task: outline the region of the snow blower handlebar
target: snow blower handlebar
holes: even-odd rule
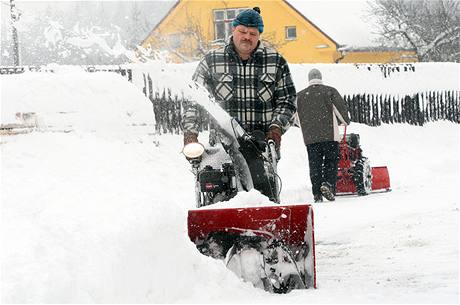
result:
[[[344,134],[342,139],[340,143],[339,144],[339,151],[340,157],[338,166],[340,169],[349,168],[351,164],[349,158],[347,144],[346,137],[347,129],[347,125],[345,125],[344,128]]]
[[[274,141],[270,139],[269,141],[268,139],[268,149],[271,160],[270,161],[272,164],[272,168],[274,169],[274,173],[276,177],[275,180],[275,190],[277,190],[277,193],[273,195],[275,195],[275,202],[280,203],[281,182],[281,181],[277,173],[277,163],[279,159],[279,157],[276,149],[276,145]]]
[[[268,139],[268,145],[270,153],[272,159],[271,161],[275,169],[276,167],[277,169],[277,164],[278,156],[276,150],[276,146],[274,141],[270,139],[269,141]]]

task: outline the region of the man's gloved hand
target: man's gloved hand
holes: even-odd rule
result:
[[[278,126],[271,126],[266,134],[266,139],[269,140],[273,140],[275,143],[276,150],[280,148],[282,131],[281,130]]]
[[[184,146],[191,143],[197,143],[198,141],[198,135],[194,133],[184,133]]]

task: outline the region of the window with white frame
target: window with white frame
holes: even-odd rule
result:
[[[297,38],[296,27],[297,26],[286,26],[285,29],[285,39],[288,40],[295,40]]]
[[[240,13],[248,8],[232,8],[230,9],[218,9],[213,11],[213,15],[214,23],[215,33],[214,37],[216,41],[225,41],[231,36],[232,32],[232,22],[236,17]]]

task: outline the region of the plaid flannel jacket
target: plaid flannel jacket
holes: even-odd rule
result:
[[[234,48],[233,42],[231,39],[229,44],[222,48],[210,51],[200,62],[193,76],[193,80],[204,85],[214,97],[217,103],[233,117],[237,119],[246,131],[261,130],[266,132],[272,124],[279,126],[284,134],[293,121],[296,110],[296,92],[286,60],[275,50],[264,46],[260,43],[245,65],[243,63]],[[183,125],[185,132],[198,133],[198,106],[193,103],[189,103],[184,106]]]

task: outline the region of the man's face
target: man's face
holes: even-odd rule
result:
[[[247,27],[243,25],[237,25],[233,30],[233,41],[235,45],[237,52],[243,54],[251,54],[252,52],[257,46],[259,40],[260,34],[257,28],[253,27]]]

